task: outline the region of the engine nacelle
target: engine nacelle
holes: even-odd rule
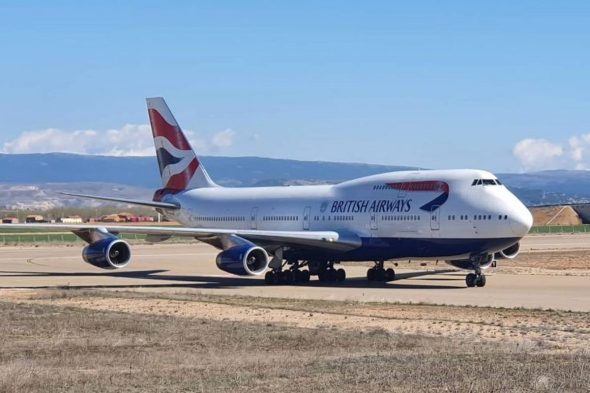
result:
[[[520,247],[520,243],[518,242],[513,245],[495,254],[495,259],[514,259],[519,253]]]
[[[474,265],[472,261],[468,259],[464,260],[456,260],[444,261],[449,265],[462,269],[467,270],[474,270]],[[490,253],[485,260],[479,262],[479,267],[482,269],[486,269],[490,267],[493,263],[494,259]]]
[[[103,269],[117,269],[122,268],[128,265],[131,259],[131,251],[129,245],[124,241],[115,237],[111,237],[94,242],[84,248],[82,254],[84,261],[96,267]]]
[[[256,246],[244,244],[232,247],[218,254],[216,261],[217,267],[221,270],[236,275],[262,275],[266,270],[270,262],[269,256],[263,248]]]

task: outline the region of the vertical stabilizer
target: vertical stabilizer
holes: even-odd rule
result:
[[[175,119],[163,98],[157,97],[146,99],[157,158],[164,190],[175,192],[193,188],[215,187],[217,186],[210,178]]]

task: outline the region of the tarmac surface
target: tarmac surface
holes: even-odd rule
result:
[[[491,268],[486,274],[488,278],[486,288],[466,288],[464,278],[467,272],[451,269],[439,264],[434,271],[404,262],[404,268],[396,268],[398,280],[388,283],[368,283],[364,277],[369,264],[342,264],[349,278],[343,283],[325,284],[313,279],[308,285],[266,286],[261,277],[236,277],[218,270],[214,263],[217,250],[202,243],[182,244],[133,245],[133,262],[126,268],[119,270],[101,270],[84,263],[81,258],[81,248],[76,246],[10,247],[0,248],[0,289],[27,289],[60,287],[129,289],[138,290],[185,292],[198,291],[202,293],[273,297],[309,298],[360,301],[401,302],[504,307],[516,307],[590,311],[590,277],[548,274],[508,274]],[[555,252],[559,250],[590,249],[590,235],[533,235],[522,240],[523,252]]]

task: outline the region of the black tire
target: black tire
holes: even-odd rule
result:
[[[320,282],[324,283],[329,281],[329,273],[327,270],[323,269],[322,269],[318,271],[318,278]]]
[[[395,279],[395,272],[392,268],[388,268],[385,273],[386,281],[394,281]]]
[[[338,278],[338,275],[336,270],[332,268],[328,270],[329,276],[329,281],[332,282],[336,282]]]
[[[308,283],[310,280],[310,272],[307,270],[304,270],[300,271],[300,278],[301,278],[300,282],[304,283]]]
[[[280,273],[274,272],[272,274],[272,285],[279,285],[281,282],[281,277]]]
[[[482,274],[477,277],[476,282],[477,287],[484,287],[486,284],[486,279],[485,275]]]
[[[264,280],[267,285],[273,285],[274,283],[274,276],[275,274],[271,271],[267,271],[269,272],[266,272]]]
[[[336,272],[336,277],[338,282],[342,282],[345,281],[346,277],[346,273],[344,269],[338,269]]]
[[[293,281],[294,283],[298,283],[302,281],[302,275],[300,270],[296,269],[294,270],[292,270],[293,276]]]
[[[473,273],[468,273],[466,277],[466,283],[467,287],[471,288],[476,286],[477,276]]]
[[[386,274],[384,269],[376,269],[376,281],[378,281],[382,282],[386,281]]]
[[[283,272],[282,272],[281,276],[282,280],[281,280],[284,284],[289,285],[293,284],[294,280],[294,273],[288,270]]]
[[[371,282],[374,281],[375,281],[376,277],[375,276],[375,269],[373,268],[371,268],[367,270],[367,280]]]

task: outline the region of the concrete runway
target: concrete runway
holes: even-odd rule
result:
[[[200,243],[188,244],[132,245],[133,259],[128,268],[114,271],[105,271],[86,264],[81,260],[81,247],[0,247],[0,289],[24,289],[66,286],[96,288],[144,289],[162,291],[188,292],[195,291],[214,294],[233,294],[255,296],[331,299],[342,300],[428,303],[483,306],[546,308],[590,312],[590,281],[588,277],[557,275],[522,275],[486,273],[489,279],[485,288],[466,288],[464,281],[466,272],[447,269],[441,272],[427,272],[418,270],[396,269],[399,279],[391,283],[369,283],[364,279],[367,267],[356,264],[343,264],[349,278],[343,284],[323,284],[314,279],[307,285],[279,286],[266,286],[261,277],[235,277],[218,270],[214,262],[217,251],[211,247]],[[581,249],[587,243],[586,249],[590,249],[590,235],[560,235],[556,236],[530,236],[523,241],[523,250]]]

